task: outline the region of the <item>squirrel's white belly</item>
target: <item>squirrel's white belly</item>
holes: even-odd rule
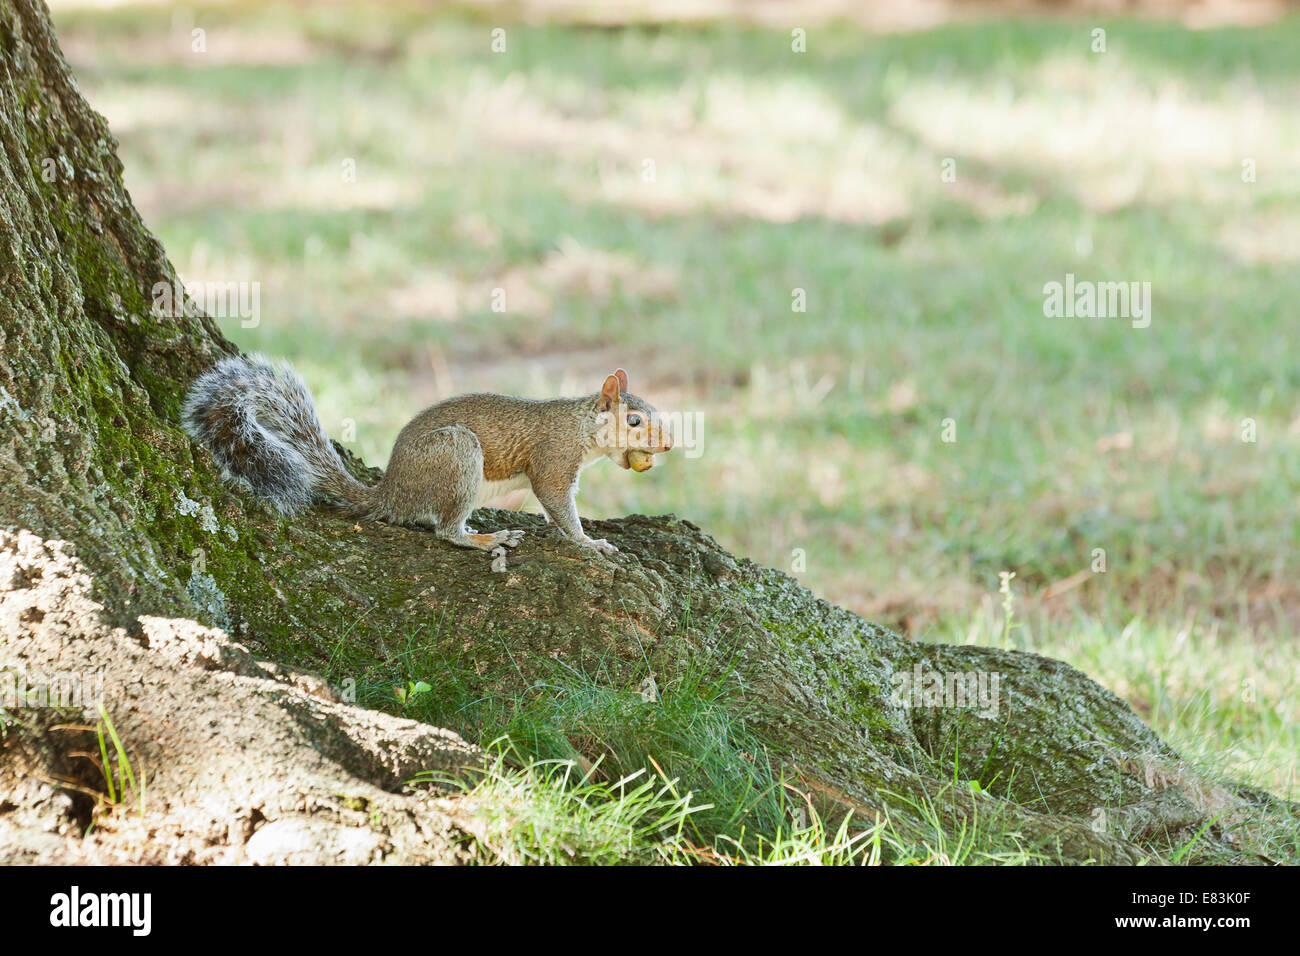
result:
[[[527,475],[522,473],[507,479],[499,480],[484,480],[475,501],[475,506],[481,506],[488,502],[505,496],[521,489],[531,489],[531,485]]]

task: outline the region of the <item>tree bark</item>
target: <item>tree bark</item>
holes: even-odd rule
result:
[[[501,574],[481,555],[437,542],[426,532],[348,520],[321,509],[287,521],[221,484],[210,459],[178,427],[179,403],[194,376],[235,349],[202,313],[160,318],[150,310],[155,283],[175,283],[175,272],[125,193],[114,137],[78,92],[40,0],[0,0],[0,421],[0,471],[0,668],[47,688],[55,674],[104,674],[108,712],[149,773],[148,808],[133,825],[83,834],[97,784],[73,755],[97,747],[83,717],[58,709],[11,708],[0,748],[0,801],[20,808],[0,818],[0,860],[443,861],[460,859],[456,811],[446,803],[400,792],[416,771],[474,765],[478,751],[449,732],[339,702],[298,669],[325,670],[342,646],[358,673],[387,659],[393,634],[410,634],[437,655],[472,662],[484,695],[527,688],[556,657],[578,667],[600,661],[614,679],[667,671],[687,656],[734,678],[780,758],[828,810],[882,811],[920,838],[983,819],[1020,831],[1026,847],[1078,861],[1135,862],[1148,855],[1132,840],[1174,819],[1186,827],[1269,798],[1215,786],[1199,777],[1117,698],[1064,663],[1027,654],[913,643],[816,598],[785,575],[733,557],[693,524],[670,516],[586,523],[621,549],[614,557],[590,559],[537,519],[511,514],[529,534]],[[980,718],[970,708],[910,707],[894,695],[897,674],[1001,674],[999,714]],[[483,527],[506,527],[505,515],[485,513]],[[372,482],[376,473],[353,461],[356,475]]]

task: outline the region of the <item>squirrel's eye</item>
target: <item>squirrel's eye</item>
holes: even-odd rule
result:
[[[626,420],[629,427],[637,427],[641,425],[642,420],[640,415],[633,413],[628,415]]]

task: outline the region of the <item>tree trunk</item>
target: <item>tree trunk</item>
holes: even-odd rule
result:
[[[0,667],[40,695],[70,675],[104,675],[105,710],[148,774],[147,811],[85,836],[91,807],[105,786],[74,754],[99,748],[86,720],[59,708],[7,707],[7,730],[0,742],[0,815],[0,860],[457,861],[464,816],[453,803],[400,792],[416,771],[474,765],[478,750],[447,731],[332,700],[332,692],[297,669],[330,670],[342,653],[357,674],[384,664],[396,635],[406,634],[443,659],[471,660],[483,695],[527,688],[557,657],[576,667],[601,662],[613,679],[665,673],[686,657],[731,675],[784,766],[803,781],[824,808],[880,811],[919,836],[985,819],[1019,830],[1026,846],[1075,860],[1134,862],[1147,855],[1133,840],[1171,821],[1188,826],[1268,798],[1216,787],[1200,778],[1118,699],[1066,664],[1023,653],[913,643],[814,597],[787,576],[730,556],[696,526],[670,516],[587,523],[621,548],[613,558],[588,559],[537,519],[511,514],[529,534],[501,574],[479,553],[456,549],[415,530],[348,520],[321,509],[287,521],[221,484],[210,460],[178,427],[179,404],[192,378],[234,348],[201,313],[162,318],[151,311],[155,284],[176,282],[174,271],[125,192],[114,137],[77,91],[41,0],[0,0],[0,268],[0,444]],[[895,694],[900,674],[1000,674],[997,716],[978,716],[971,708],[911,706]],[[486,513],[483,527],[504,527],[504,516]]]

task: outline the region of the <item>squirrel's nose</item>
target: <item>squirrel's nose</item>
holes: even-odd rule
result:
[[[672,437],[665,433],[661,435],[661,441],[662,447],[665,452],[671,450],[673,446]]]

